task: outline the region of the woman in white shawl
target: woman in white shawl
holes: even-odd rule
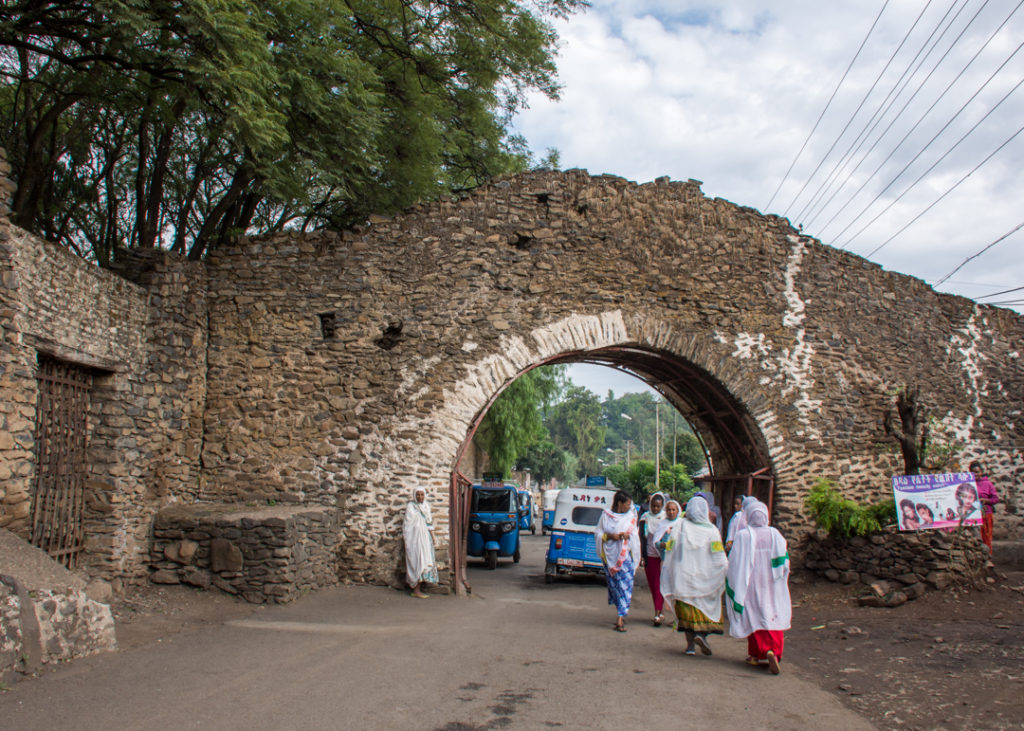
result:
[[[425,488],[417,487],[414,491],[413,499],[407,503],[404,519],[403,532],[405,546],[407,583],[412,590],[411,595],[417,598],[425,598],[429,596],[422,591],[422,583],[437,583],[438,579],[433,539],[433,526],[430,506],[426,499]]]
[[[653,626],[661,626],[663,622],[663,599],[660,589],[661,555],[655,543],[655,537],[665,518],[665,497],[661,492],[656,492],[649,499],[649,510],[640,517],[640,530],[643,553],[642,561],[648,585],[651,592],[655,615],[653,621]]]
[[[669,541],[671,548],[666,553],[662,566],[661,587],[666,599],[674,603],[677,631],[684,632],[687,640],[686,655],[695,655],[695,645],[705,655],[713,654],[706,638],[710,634],[723,634],[721,601],[728,564],[719,530],[711,521],[708,503],[703,497],[694,496],[687,504],[684,516],[672,531]]]
[[[737,496],[734,500],[734,512],[728,524],[726,538],[726,549],[727,555],[731,550],[732,545],[738,532],[746,527],[746,518],[743,509],[744,507],[757,501],[753,496]]]
[[[633,507],[632,500],[628,494],[620,490],[614,494],[611,510],[604,510],[594,532],[597,551],[603,562],[608,588],[608,603],[615,606],[617,611],[616,631],[625,632],[625,618],[629,611],[633,589],[635,572],[640,562],[640,544],[637,525],[637,514]]]
[[[768,525],[768,509],[762,502],[755,501],[744,506],[747,525],[735,538],[729,561],[726,602],[731,636],[748,639],[748,663],[756,665],[765,662],[773,674],[779,674],[784,642],[784,631],[790,628],[792,611],[788,582],[790,567],[787,545],[779,531]]]

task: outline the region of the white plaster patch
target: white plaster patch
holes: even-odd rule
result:
[[[398,389],[398,394],[403,394],[413,387],[417,381],[424,377],[434,366],[441,362],[441,355],[436,355],[418,362],[415,368],[405,369],[402,375],[402,380]]]
[[[738,333],[734,342],[735,349],[731,356],[746,359],[753,358],[757,354],[763,356],[768,356],[772,349],[771,341],[767,339],[764,333],[758,333],[756,336],[749,333]],[[762,362],[763,367],[766,361]]]
[[[461,349],[465,352],[473,352],[480,346],[476,343],[471,341],[467,341],[463,343]]]
[[[981,340],[986,334],[982,327],[988,327],[983,317],[981,326],[977,322],[978,308],[976,305],[964,328],[953,332],[946,352],[955,357],[959,353],[965,388],[973,405],[973,413],[967,415],[963,418],[949,416],[957,425],[954,430],[955,437],[966,442],[970,440],[975,421],[983,416],[981,405],[981,397],[987,394],[988,383],[984,381],[981,362],[988,359],[980,349]]]

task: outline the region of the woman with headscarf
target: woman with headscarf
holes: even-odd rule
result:
[[[422,583],[437,583],[438,578],[433,540],[433,526],[430,506],[426,499],[426,492],[424,488],[418,487],[414,489],[413,499],[407,503],[404,519],[403,534],[405,545],[407,582],[412,591],[411,595],[417,598],[425,598],[429,596],[422,591]]]
[[[993,548],[994,508],[1000,501],[997,491],[990,479],[985,475],[981,464],[977,461],[972,461],[969,466],[969,471],[974,474],[978,497],[983,506],[981,532],[981,539],[992,554]]]
[[[665,506],[665,518],[661,523],[653,537],[654,542],[657,549],[663,565],[666,553],[675,545],[671,540],[672,532],[682,518],[683,511],[682,507],[678,501],[672,499],[667,502]]]
[[[768,508],[758,500],[743,507],[748,526],[737,533],[730,556],[726,590],[727,598],[726,603],[731,636],[748,639],[748,663],[756,665],[765,661],[773,674],[778,674],[784,646],[784,631],[790,629],[792,608],[788,584],[790,565],[786,541],[776,529],[768,525]]]
[[[713,654],[706,637],[710,634],[723,634],[721,597],[724,590],[728,563],[719,531],[711,522],[708,505],[704,497],[694,496],[687,504],[684,516],[672,530],[670,541],[673,545],[666,553],[662,568],[661,587],[666,599],[673,602],[677,620],[676,630],[685,633],[687,644],[685,651],[686,655],[695,655],[695,645],[705,655]]]
[[[611,510],[605,509],[594,531],[597,551],[602,560],[607,580],[608,594],[608,603],[616,607],[617,619],[614,630],[625,633],[625,620],[631,604],[635,572],[640,562],[640,544],[637,525],[637,514],[633,507],[632,500],[628,494],[620,490],[616,492],[613,498]]]
[[[711,522],[715,525],[721,535],[723,524],[721,511],[716,504],[714,496],[710,491],[699,491],[694,496],[703,497],[707,504],[711,518]]]
[[[661,492],[655,492],[649,500],[649,510],[640,517],[639,529],[643,551],[643,563],[648,586],[651,592],[655,615],[653,621],[653,626],[660,626],[663,622],[663,599],[660,589],[661,557],[654,540],[654,537],[665,517],[664,507],[665,497]]]

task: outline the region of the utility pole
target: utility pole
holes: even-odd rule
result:
[[[673,465],[678,464],[677,451],[677,420],[678,412],[673,408]]]
[[[626,447],[626,466],[628,470],[630,463],[630,448],[633,440],[624,440]]]
[[[656,428],[655,441],[656,453],[655,455],[656,489],[660,491],[660,408],[660,401],[656,401]]]

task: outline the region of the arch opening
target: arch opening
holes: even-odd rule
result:
[[[532,363],[501,384],[474,417],[451,465],[449,505],[450,539],[449,555],[453,586],[460,595],[470,590],[467,572],[466,535],[470,512],[471,489],[475,475],[466,475],[462,469],[465,457],[483,420],[500,395],[515,381],[534,369],[546,366],[579,363],[598,365],[620,371],[650,386],[693,428],[707,457],[708,474],[697,478],[703,489],[713,491],[720,505],[731,504],[733,496],[753,493],[772,506],[774,495],[774,471],[766,439],[749,411],[721,380],[697,364],[676,354],[636,344],[623,344],[563,353]]]

